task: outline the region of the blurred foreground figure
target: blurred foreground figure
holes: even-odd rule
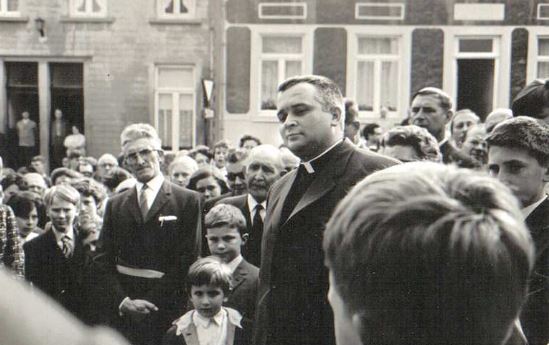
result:
[[[2,313],[0,320],[0,345],[72,345],[76,344],[97,345],[128,345],[125,340],[114,332],[105,328],[90,328],[85,326],[45,295],[36,290],[32,291],[28,285],[15,281],[10,274],[0,269],[0,285],[2,289],[0,296],[0,309]]]
[[[509,190],[496,180],[472,171],[434,163],[416,162],[394,167],[372,174],[356,186],[338,206],[327,226],[324,239],[326,263],[330,271],[330,286],[329,299],[334,311],[337,345],[366,344],[424,344],[497,345],[504,344],[513,332],[515,323],[526,297],[529,276],[534,260],[534,248],[520,213],[519,207]]]

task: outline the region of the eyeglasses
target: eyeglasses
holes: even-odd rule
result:
[[[227,180],[232,181],[236,181],[237,177],[239,177],[241,179],[245,179],[245,175],[244,171],[240,171],[242,172],[234,173],[227,173]]]
[[[151,149],[147,148],[139,151],[126,154],[125,159],[128,163],[136,163],[138,160],[138,156],[144,159],[151,157],[152,153],[156,151],[156,150]]]

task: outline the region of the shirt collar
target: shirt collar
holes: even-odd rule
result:
[[[162,174],[158,174],[157,176],[146,182],[147,185],[150,190],[155,194],[159,191],[164,181],[164,177]],[[139,195],[143,187],[144,183],[138,181],[136,184],[136,188]]]
[[[255,207],[259,204],[252,195],[248,193],[247,197],[249,212],[251,216],[252,219],[254,215]],[[264,200],[261,204],[266,211],[266,200]]]
[[[222,307],[219,312],[214,316],[210,318],[206,318],[201,315],[197,312],[193,313],[193,321],[196,327],[208,328],[212,322],[216,324],[217,326],[221,326],[226,313],[224,309]]]
[[[345,140],[345,138],[338,140],[324,151],[315,157],[309,160],[310,161],[302,162],[301,164],[309,174],[311,174],[315,172],[315,170],[312,163],[316,161],[320,158],[324,156],[334,148]]]
[[[56,242],[60,242],[64,236],[68,236],[71,240],[72,241],[74,241],[74,232],[73,227],[72,227],[65,232],[62,232],[58,231],[52,224],[51,228],[56,238]]]
[[[242,261],[243,259],[242,255],[239,255],[230,262],[226,264],[229,268],[231,271],[231,273],[235,273],[234,272],[238,266]]]
[[[543,195],[543,196],[541,199],[534,203],[528,206],[521,209],[521,212],[524,218],[525,219],[547,198],[547,195]]]
[[[446,136],[438,143],[440,147],[441,146],[444,145],[448,140],[448,139]]]

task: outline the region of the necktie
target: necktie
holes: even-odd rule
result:
[[[261,254],[261,243],[264,225],[263,220],[261,216],[261,212],[264,208],[261,204],[257,204],[254,209],[255,211],[254,216],[252,222],[252,230],[250,235],[250,239],[247,245],[248,249],[248,255],[246,258],[249,262],[255,265],[259,266],[260,262]]]
[[[66,235],[65,234],[62,238],[62,250],[65,257],[68,258],[72,255],[72,249],[73,251],[72,245],[73,247],[72,241],[70,237]]]
[[[139,198],[139,205],[143,219],[145,219],[147,214],[149,210],[149,208],[147,200],[147,195],[146,191],[148,188],[147,184],[144,184],[141,190]]]

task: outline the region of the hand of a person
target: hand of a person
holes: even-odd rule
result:
[[[148,301],[140,299],[127,299],[121,304],[120,310],[123,314],[128,316],[136,321],[140,321],[144,318],[150,313],[153,312],[158,311],[158,307],[152,303]]]

